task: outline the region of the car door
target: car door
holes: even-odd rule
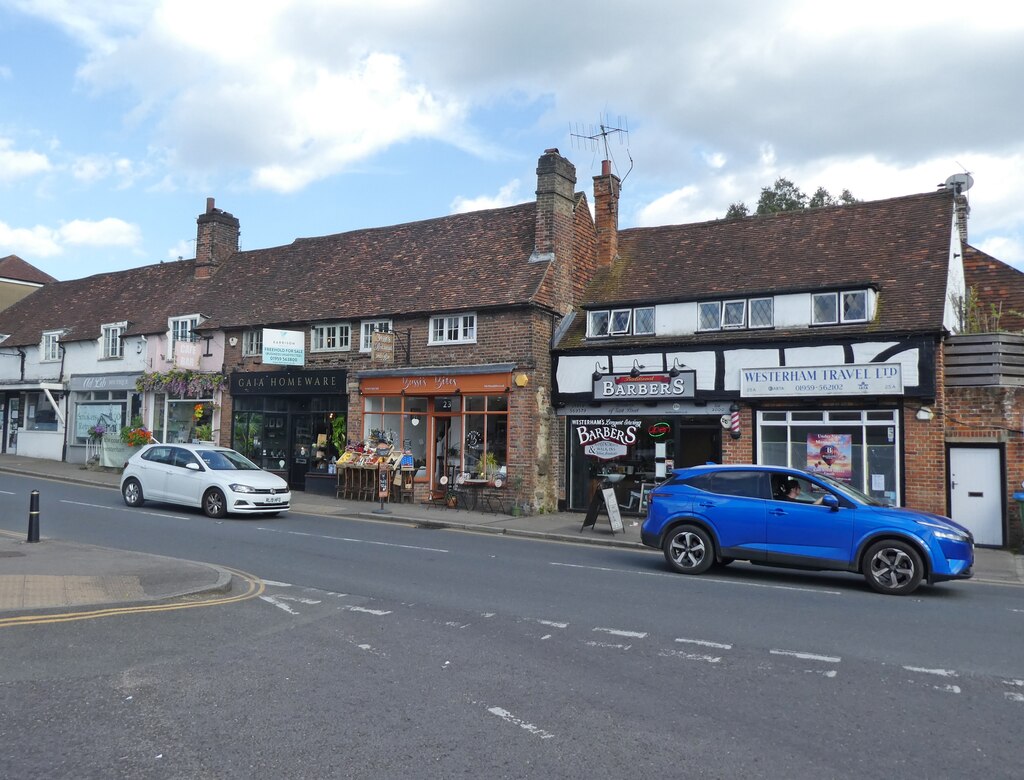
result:
[[[853,525],[853,512],[841,498],[838,511],[814,502],[826,493],[830,493],[827,488],[797,475],[791,475],[801,486],[801,500],[792,500],[776,495],[767,504],[767,561],[776,563],[831,568],[849,563],[852,557]]]
[[[149,448],[135,463],[138,477],[142,485],[143,494],[146,498],[159,501],[166,500],[167,492],[166,487],[167,475],[172,459],[171,447],[162,445]]]
[[[166,486],[167,500],[186,505],[198,506],[205,481],[204,476],[204,468],[192,452],[180,447],[172,447],[172,463],[169,468]],[[189,463],[199,468],[188,468]]]
[[[711,475],[707,492],[694,497],[694,514],[705,518],[715,528],[722,556],[754,560],[763,560],[765,554],[767,477],[763,472],[755,470],[730,470],[715,472]]]

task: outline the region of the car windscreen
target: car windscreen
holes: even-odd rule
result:
[[[202,450],[197,453],[207,467],[213,470],[261,470],[258,466],[237,452],[230,450]]]

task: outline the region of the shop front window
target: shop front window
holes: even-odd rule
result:
[[[898,504],[900,479],[898,457],[898,417],[896,411],[822,410],[793,412],[759,412],[758,418],[759,462],[768,465],[779,465],[825,474],[845,482],[873,497],[891,504]]]
[[[134,393],[129,395],[128,391],[104,391],[83,391],[75,394],[74,415],[74,444],[85,444],[96,439],[90,436],[89,430],[103,430],[106,436],[118,436],[121,429],[132,418],[139,415],[141,407],[141,397]],[[127,409],[130,402],[131,410]]]
[[[26,429],[40,431],[56,431],[58,427],[58,419],[56,410],[45,393],[28,393],[27,401]],[[60,394],[55,394],[54,399],[58,404],[62,401]]]

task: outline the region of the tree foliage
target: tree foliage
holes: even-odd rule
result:
[[[785,177],[779,177],[771,187],[763,187],[757,205],[755,214],[760,215],[811,208],[845,205],[859,202],[848,189],[844,189],[838,197],[834,197],[826,188],[820,186],[810,197],[794,183]],[[748,216],[750,212],[745,203],[738,202],[730,205],[725,216],[726,220]]]

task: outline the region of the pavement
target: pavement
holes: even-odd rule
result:
[[[12,512],[24,516],[26,534],[0,531],[0,614],[156,603],[189,595],[225,592],[230,588],[232,573],[222,566],[77,543],[46,536],[44,495],[48,480],[119,489],[119,471],[0,453],[0,471],[23,475],[40,494],[40,542],[27,543],[29,507],[17,508],[6,501],[2,511],[9,518]],[[640,548],[640,517],[623,515],[622,530],[613,532],[606,514],[599,514],[596,523],[583,529],[584,514],[564,512],[516,516],[414,504],[355,501],[295,491],[292,495],[292,511],[326,516],[348,517],[578,543]],[[1024,557],[1006,549],[977,548],[974,582],[1024,586]]]

